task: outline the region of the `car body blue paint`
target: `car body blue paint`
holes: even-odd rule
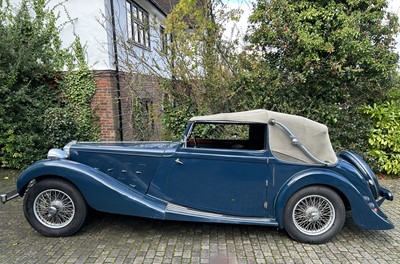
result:
[[[45,176],[57,177],[67,180],[75,185],[79,190],[89,205],[93,208],[100,211],[120,214],[133,215],[154,218],[163,219],[166,205],[166,203],[136,191],[110,176],[84,164],[68,160],[61,159],[59,160],[45,160],[37,162],[26,169],[20,176],[17,181],[17,187],[22,197],[23,193],[21,193],[32,180]]]
[[[161,219],[208,222],[265,225],[283,227],[282,215],[287,201],[295,192],[307,186],[316,185],[324,185],[340,192],[350,203],[353,218],[358,225],[368,229],[389,229],[394,227],[380,209],[362,172],[346,160],[339,159],[338,163],[328,166],[284,162],[274,157],[269,149],[267,139],[263,150],[214,149],[208,148],[187,148],[182,142],[80,143],[70,146],[68,160],[44,160],[31,165],[19,177],[17,187],[21,195],[30,181],[45,176],[59,177],[70,181],[78,188],[89,205],[97,210],[114,213]],[[367,204],[365,196],[378,208],[376,213]],[[184,133],[189,133],[191,122]],[[172,204],[179,207],[168,206]]]
[[[163,186],[164,194],[163,198],[168,201],[173,203],[208,212],[237,216],[265,217],[265,210],[263,207],[266,197],[266,190],[265,186],[267,166],[267,158],[264,151],[248,151],[250,152],[203,149],[196,149],[180,148],[172,157],[173,160],[178,159],[184,164],[179,164],[175,163],[167,177]]]
[[[368,205],[362,196],[367,196],[372,199],[372,196],[365,184],[359,184],[357,180],[352,179],[352,177],[348,178],[344,177],[345,172],[342,170],[343,174],[338,173],[324,168],[325,169],[309,169],[301,172],[288,179],[287,183],[283,185],[276,198],[275,205],[277,218],[279,222],[279,226],[283,229],[282,218],[284,208],[288,199],[297,191],[305,187],[315,185],[327,186],[342,193],[347,199],[352,210],[352,216],[356,224],[364,228],[372,230],[374,229],[379,230],[392,229],[394,226],[388,219],[378,213],[373,211]],[[337,167],[346,166],[341,160],[337,166]],[[374,199],[370,200],[375,202],[375,206],[379,208]]]

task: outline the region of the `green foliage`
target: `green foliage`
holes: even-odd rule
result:
[[[197,115],[198,111],[194,102],[194,101],[187,92],[179,91],[180,85],[177,85],[177,81],[169,81],[169,82],[165,80],[163,83],[164,86],[168,85],[167,89],[172,92],[170,94],[171,98],[165,98],[163,105],[164,111],[161,119],[164,129],[164,133],[163,138],[169,140],[180,140],[182,137],[186,127],[187,121],[193,116]]]
[[[358,110],[361,105],[385,100],[388,90],[396,84],[396,72],[398,56],[394,51],[394,37],[399,31],[397,16],[386,11],[387,3],[382,0],[351,0],[341,1],[333,0],[319,1],[297,0],[259,0],[250,20],[251,24],[249,37],[251,54],[242,57],[244,70],[233,86],[237,103],[242,109],[263,108],[302,115],[328,125],[331,137],[337,150],[348,148],[364,152],[370,123]]]
[[[62,58],[65,53],[60,47],[61,42],[58,36],[59,30],[56,25],[57,16],[52,11],[45,8],[44,1],[35,1],[22,1],[20,8],[16,10],[5,1],[0,8],[0,130],[0,160],[2,166],[20,168],[44,156],[46,145],[43,135],[43,113],[56,104],[56,90],[54,84],[56,77],[56,72],[62,69]]]
[[[228,11],[222,7],[220,1],[208,0],[182,0],[177,4],[172,12],[168,15],[166,23],[166,33],[171,34],[173,39],[169,46],[170,52],[166,55],[169,67],[169,71],[173,77],[173,81],[165,80],[163,86],[169,96],[169,102],[165,103],[167,107],[163,115],[163,122],[167,134],[171,133],[173,137],[180,136],[177,131],[182,131],[188,117],[194,114],[208,114],[227,111],[231,108],[229,97],[231,93],[230,84],[237,73],[237,58],[235,54],[235,44],[222,39],[224,24],[236,16],[237,10]]]
[[[74,102],[69,94],[64,96],[60,89],[65,90],[66,82],[79,76],[70,77],[75,73],[68,72],[65,76],[66,80],[59,85],[60,73],[63,69],[66,61],[71,60],[70,51],[61,48],[61,41],[59,35],[61,28],[56,24],[58,17],[54,11],[46,6],[47,1],[39,0],[23,0],[18,7],[11,5],[7,2],[0,1],[0,157],[1,167],[22,168],[45,156],[49,148],[60,145],[73,139],[78,135],[92,134],[92,128],[87,122],[79,123],[79,117],[92,115],[86,110],[90,101],[85,94],[84,101]],[[83,82],[73,83],[83,89],[88,89]],[[86,72],[83,80],[88,76]],[[85,102],[86,108],[82,107]],[[71,80],[69,85],[73,85]]]
[[[370,147],[369,150],[370,155],[376,159],[378,163],[380,171],[395,175],[400,176],[400,101],[391,101],[380,104],[374,104],[371,106],[364,106],[362,111],[372,119],[373,125],[368,142]]]
[[[73,139],[83,141],[94,141],[99,139],[99,126],[95,115],[90,106],[91,100],[96,91],[96,83],[85,61],[84,49],[81,45],[79,38],[76,38],[71,48],[70,56],[65,58],[68,70],[62,78],[59,84],[60,92],[58,99],[60,103],[56,106],[47,110],[44,115],[44,121],[43,126],[45,135],[48,139],[48,143],[53,147],[61,147]]]
[[[143,100],[138,97],[134,97],[132,105],[132,118],[134,121],[134,127],[135,139],[143,141],[151,139],[153,128],[153,111],[152,106],[149,101]]]

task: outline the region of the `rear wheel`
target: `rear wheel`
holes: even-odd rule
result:
[[[339,195],[331,189],[321,186],[311,186],[300,190],[293,195],[288,201],[285,207],[283,215],[283,223],[286,230],[292,238],[300,242],[318,244],[327,242],[333,238],[343,227],[345,220],[345,207]]]
[[[74,234],[81,228],[85,221],[87,216],[87,205],[79,191],[71,183],[58,179],[46,179],[37,182],[32,186],[29,189],[24,198],[24,213],[27,220],[34,229],[45,236],[69,236]]]

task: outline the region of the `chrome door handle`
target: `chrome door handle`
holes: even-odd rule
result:
[[[183,162],[179,160],[181,159],[178,158],[174,161],[178,164],[183,165]]]

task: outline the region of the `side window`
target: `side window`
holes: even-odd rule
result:
[[[264,149],[265,135],[265,125],[251,124],[238,124],[204,123],[195,123],[188,140],[187,145],[188,147],[199,148],[226,149],[260,150]]]

